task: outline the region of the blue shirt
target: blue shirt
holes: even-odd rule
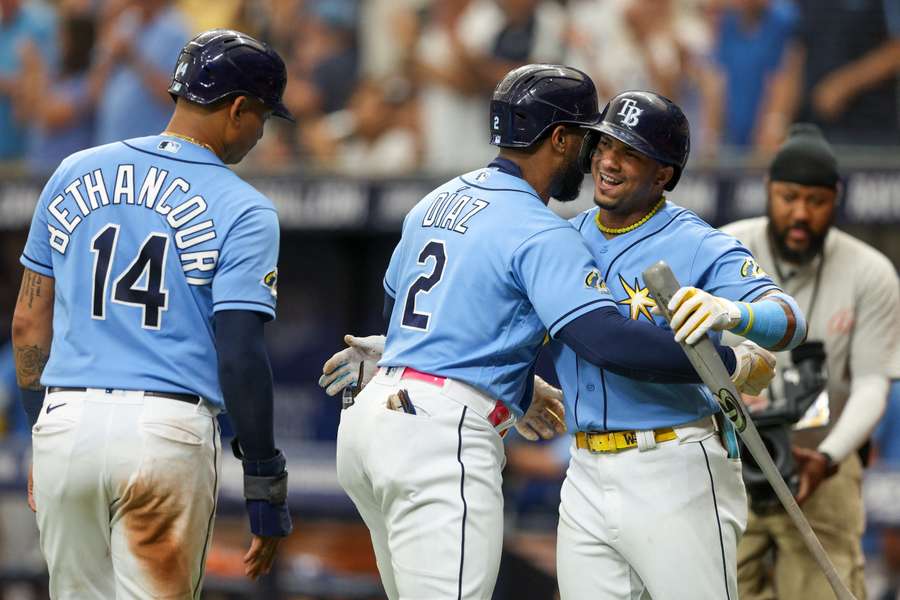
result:
[[[81,110],[72,122],[65,126],[49,130],[44,128],[34,127],[29,133],[27,160],[30,172],[45,176],[53,172],[63,159],[73,153],[89,147],[93,144],[94,128],[94,115],[92,111]],[[50,91],[58,97],[64,98],[68,103],[78,106],[85,106],[89,101],[88,74],[80,74],[59,81],[51,86]]]
[[[126,61],[118,64],[107,79],[98,103],[96,143],[101,144],[134,137],[156,134],[164,130],[171,115],[173,105],[168,100],[162,101],[147,89],[138,70]],[[153,20],[135,32],[132,47],[141,60],[162,73],[169,74],[173,72],[180,50],[190,38],[186,24],[180,12],[172,7],[157,14]]]
[[[891,385],[884,414],[873,432],[872,438],[878,448],[878,460],[892,466],[900,466],[900,380],[893,380]]]
[[[743,146],[750,145],[767,82],[779,68],[786,46],[792,35],[798,18],[796,10],[793,5],[783,0],[773,0],[753,28],[748,30],[742,25],[739,12],[732,9],[724,11],[718,28],[715,53],[716,60],[725,73],[725,89],[724,110],[725,116],[724,141],[730,145]]]
[[[54,13],[42,2],[24,2],[10,22],[0,22],[0,78],[14,78],[20,76],[21,62],[20,50],[23,43],[32,42],[41,53],[41,57],[52,70],[56,57],[56,35]],[[13,106],[8,96],[0,94],[0,160],[10,160],[20,158],[24,155],[26,146],[25,137],[25,123],[17,123],[13,113]]]
[[[40,381],[44,385],[165,391],[197,394],[222,407],[213,326],[214,312],[224,310],[253,310],[274,318],[279,234],[277,214],[271,202],[227,168],[210,150],[173,137],[153,136],[92,148],[67,157],[51,177],[39,198],[21,261],[26,268],[56,279],[51,354]]]
[[[401,240],[394,251],[384,279],[385,290],[394,299],[381,366],[404,366],[465,382],[506,403],[512,411],[521,415],[526,382],[547,331],[551,337],[574,318],[612,302],[588,248],[572,226],[549,209],[527,182],[502,168],[510,164],[500,159],[488,167],[452,179],[423,198],[405,218]]]
[[[590,209],[572,219],[596,258],[602,274],[620,311],[634,320],[646,320],[668,329],[664,318],[651,315],[650,310],[655,304],[642,280],[643,271],[660,259],[667,262],[681,285],[690,285],[733,300],[750,301],[778,287],[758,266],[749,251],[733,237],[714,229],[690,211],[667,201],[662,209],[641,227],[607,240],[594,223],[598,208]],[[694,384],[661,384],[637,381],[603,370],[580,358],[570,348],[553,341],[549,347],[565,398],[567,425],[570,431],[650,429],[686,423],[718,411],[718,405],[705,386]]]

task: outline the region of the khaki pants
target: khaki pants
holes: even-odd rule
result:
[[[751,511],[748,525],[738,548],[738,581],[741,600],[826,600],[834,597],[831,588],[788,515],[782,509],[770,514],[758,515]],[[861,481],[862,469],[858,456],[854,453],[843,462],[835,475],[824,481],[802,507],[809,522],[835,566],[838,574],[859,600],[865,600],[866,594],[863,576],[864,559],[860,542],[864,527],[864,513],[861,495]],[[774,550],[774,566],[768,559],[769,550]]]

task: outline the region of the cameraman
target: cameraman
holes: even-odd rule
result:
[[[741,240],[780,287],[795,298],[807,317],[809,345],[824,344],[825,356],[819,359],[827,368],[827,381],[822,379],[823,392],[803,421],[813,421],[812,427],[792,432],[791,443],[798,476],[796,497],[812,527],[836,567],[857,598],[865,598],[861,544],[864,522],[861,488],[862,465],[857,450],[865,442],[884,410],[890,377],[897,376],[900,296],[896,272],[886,256],[833,226],[841,191],[836,159],[827,141],[815,125],[795,124],[770,166],[767,185],[767,216],[736,222],[722,229]],[[751,510],[748,525],[738,549],[738,577],[741,600],[815,600],[832,597],[831,589],[786,513],[778,507],[763,513]],[[791,353],[778,354],[780,378],[776,377],[766,400],[773,406],[791,399],[789,391],[808,370],[799,367],[791,372]],[[768,556],[774,552],[774,569]]]

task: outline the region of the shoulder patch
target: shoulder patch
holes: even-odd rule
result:
[[[746,258],[741,266],[740,273],[743,278],[758,278],[767,276],[767,274],[760,266],[754,258]]]
[[[270,294],[273,298],[277,298],[277,289],[278,271],[277,267],[276,267],[265,275],[260,282],[260,284],[269,289]]]
[[[609,290],[605,282],[600,273],[597,269],[592,269],[587,274],[584,280],[584,284],[586,288],[592,288],[596,289],[601,293],[610,294]]]

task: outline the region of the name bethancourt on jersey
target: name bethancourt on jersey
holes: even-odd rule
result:
[[[175,177],[169,181],[169,174],[167,170],[151,166],[139,185],[135,182],[134,164],[119,164],[116,169],[115,180],[110,192],[101,170],[97,169],[79,176],[66,185],[47,205],[47,211],[62,228],[55,227],[48,223],[51,247],[62,254],[66,252],[70,236],[91,213],[112,205],[126,205],[144,208],[165,216],[167,222],[174,232],[174,239],[185,272],[196,270],[206,272],[214,270],[218,259],[218,250],[183,252],[217,236],[213,219],[201,220],[208,207],[204,198],[199,195],[194,195],[174,206],[168,203],[174,193],[181,198],[187,196],[192,184],[180,177]]]

